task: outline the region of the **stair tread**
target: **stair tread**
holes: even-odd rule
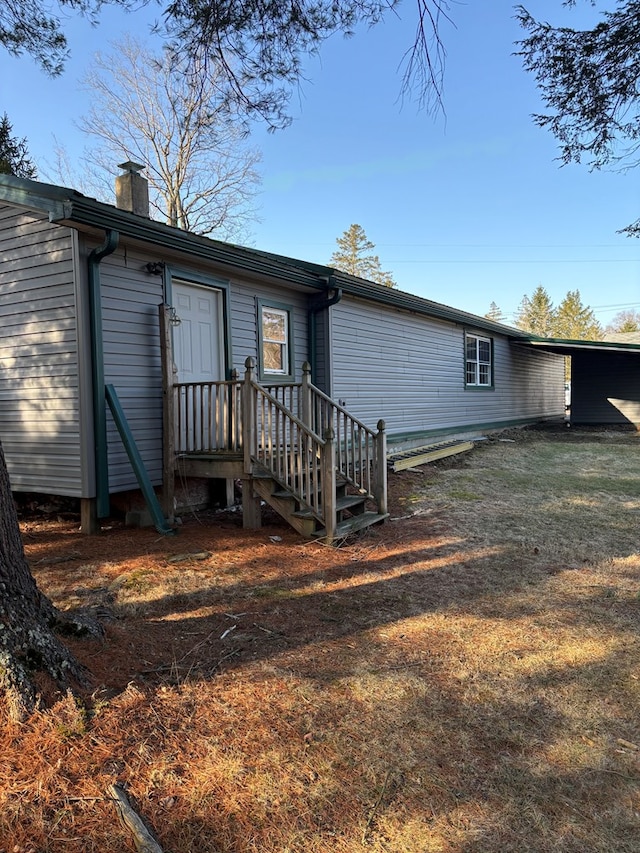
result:
[[[334,538],[341,538],[375,524],[382,522],[388,518],[389,514],[382,514],[371,511],[353,517],[337,524]],[[320,529],[313,534],[315,538],[321,538],[326,536],[326,530]]]
[[[341,497],[337,498],[336,505],[337,510],[348,509],[349,507],[359,505],[367,500],[367,495],[346,495]]]
[[[367,499],[367,496],[355,495],[348,495],[337,498],[336,503],[336,512],[363,505]],[[309,509],[301,509],[292,514],[302,518],[312,516],[313,512]]]

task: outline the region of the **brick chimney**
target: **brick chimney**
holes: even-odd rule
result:
[[[140,173],[144,165],[128,161],[118,166],[125,171],[115,179],[116,205],[119,209],[125,210],[149,219],[149,201],[148,182]]]

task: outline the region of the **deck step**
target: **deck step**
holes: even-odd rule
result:
[[[283,489],[272,479],[263,477],[253,479],[253,487],[256,493],[277,512],[286,521],[305,538],[310,538],[314,535],[317,525],[315,517],[311,514],[303,515],[295,511],[300,502],[293,494]]]
[[[352,495],[345,495],[337,498],[336,503],[336,511],[339,512],[347,510],[356,513],[362,506],[363,508],[368,496]],[[302,509],[295,512],[294,515],[302,518],[314,515],[310,509]]]
[[[381,523],[389,517],[389,514],[382,514],[371,511],[368,511],[360,515],[356,515],[337,524],[334,539],[341,539],[351,534],[364,529],[370,526]],[[322,528],[313,533],[314,538],[321,538],[326,537],[326,530]]]
[[[368,498],[368,495],[344,495],[337,497],[336,503],[336,511],[339,512],[347,510],[354,514],[362,514],[364,511],[364,506]]]

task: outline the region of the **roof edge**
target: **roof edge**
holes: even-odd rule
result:
[[[640,350],[640,343],[624,342],[601,340],[575,339],[549,338],[533,335],[528,335],[526,339],[535,344],[540,343],[540,344],[564,346],[587,347],[595,347],[603,349],[623,349]]]
[[[7,175],[0,175],[0,199],[15,205],[48,213],[50,221],[70,226],[80,226],[119,231],[124,236],[234,268],[273,278],[283,279],[289,283],[320,290],[338,287],[345,293],[364,300],[436,318],[515,339],[525,340],[529,337],[520,330],[419,296],[352,276],[330,267],[200,236],[126,211],[84,195],[76,190]]]

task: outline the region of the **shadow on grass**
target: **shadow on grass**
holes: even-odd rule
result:
[[[215,702],[216,683],[239,671],[243,678],[281,679],[281,693],[305,685],[307,699],[294,694],[295,712],[272,694],[270,707],[250,708],[250,721],[275,766],[311,767],[323,748],[323,731],[330,731],[342,758],[297,789],[295,806],[276,798],[267,805],[251,794],[266,784],[254,766],[255,749],[224,720],[192,719],[192,734],[209,743],[214,738],[221,762],[234,750],[241,767],[237,780],[254,829],[250,845],[238,820],[238,805],[225,780],[194,804],[188,822],[176,822],[158,810],[153,821],[167,847],[176,850],[281,850],[267,841],[283,809],[293,824],[287,848],[293,851],[333,849],[364,850],[393,838],[394,850],[426,850],[430,838],[464,853],[531,850],[635,852],[629,797],[638,791],[638,771],[615,758],[614,737],[637,738],[636,721],[624,716],[632,701],[626,694],[612,710],[610,684],[615,673],[618,680],[633,667],[632,653],[608,654],[588,664],[541,667],[531,674],[491,679],[480,673],[457,674],[456,643],[447,623],[466,618],[517,624],[525,617],[548,617],[535,602],[558,571],[532,561],[514,564],[507,573],[493,555],[479,556],[459,542],[396,552],[390,558],[342,561],[328,570],[315,569],[262,582],[237,581],[186,594],[171,595],[134,607],[115,608],[107,645],[98,653],[119,660],[116,690],[134,681],[144,692],[140,703],[155,709],[138,738],[160,755],[173,750],[170,734],[161,737],[153,717],[162,714],[159,687],[201,690],[204,701]],[[565,597],[551,615],[565,628],[588,633],[595,614],[613,619],[612,602],[595,591],[590,599]],[[580,695],[579,710],[569,710],[559,698],[570,690]],[[598,741],[591,754],[580,740],[583,726]],[[440,616],[440,621],[415,629],[424,616]],[[637,630],[637,612],[629,610],[627,627]],[[132,637],[128,628],[139,621],[143,627]],[[249,577],[251,568],[237,565],[236,570]],[[268,675],[254,666],[269,663]],[[315,734],[305,742],[307,727]]]
[[[203,534],[202,545],[215,552],[212,564],[203,566],[200,589],[117,605],[108,586],[77,585],[76,596],[89,604],[103,591],[112,614],[104,647],[79,642],[74,647],[113,701],[90,733],[92,751],[99,747],[98,775],[120,760],[131,780],[147,791],[146,810],[167,849],[177,851],[263,851],[300,853],[445,850],[451,853],[591,853],[636,853],[640,779],[637,681],[638,599],[617,598],[601,587],[587,589],[564,582],[560,594],[552,590],[565,566],[550,566],[531,553],[508,562],[506,550],[481,550],[473,540],[427,539],[431,519],[401,527],[393,550],[383,548],[389,527],[362,542],[361,553],[337,552],[332,565],[323,565],[311,549],[299,551],[293,572],[278,566],[279,555],[300,541],[276,526],[254,535],[241,534],[231,562]],[[173,760],[191,792],[186,818],[160,806],[167,798],[187,796],[168,782]],[[153,536],[143,534],[150,556],[178,554],[180,541],[156,546]],[[125,747],[110,747],[110,727],[132,732]],[[161,781],[153,784],[152,759],[164,763]],[[140,690],[123,712],[131,682]],[[270,532],[283,537],[279,546],[269,542]],[[629,569],[620,577],[638,583]],[[158,584],[150,578],[149,595]]]

